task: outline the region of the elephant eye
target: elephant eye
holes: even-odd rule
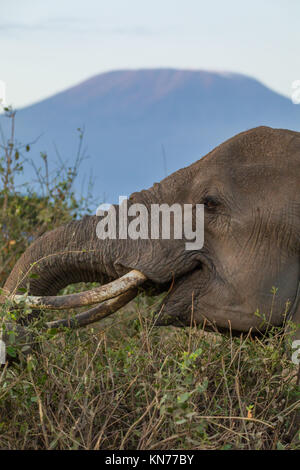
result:
[[[210,196],[206,196],[203,201],[203,203],[206,209],[211,210],[211,211],[215,209],[219,206],[219,204],[218,200],[214,197]]]

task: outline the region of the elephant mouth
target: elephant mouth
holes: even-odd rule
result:
[[[165,290],[167,294],[164,298],[154,314],[155,322],[155,326],[164,326],[169,325],[182,327],[191,325],[193,313],[199,299],[213,289],[213,281],[216,276],[216,272],[214,264],[206,254],[198,252],[197,257],[198,264],[194,268],[175,279],[169,284]]]
[[[200,281],[203,277],[203,265],[199,265],[198,267],[180,277],[170,285],[165,298],[164,298],[154,314],[155,322],[155,326],[165,326],[169,325],[181,327],[189,325],[191,321],[191,309],[193,309],[193,304],[195,291],[190,288],[190,281],[193,277],[197,277]],[[180,291],[185,291],[185,296],[179,300],[176,294]],[[202,283],[202,288],[204,291],[204,283]]]

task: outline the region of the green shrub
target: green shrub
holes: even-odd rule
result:
[[[98,325],[77,331],[69,331],[50,337],[45,333],[39,336],[39,350],[21,363],[4,369],[0,377],[0,449],[9,449],[225,449],[299,449],[299,432],[296,421],[300,400],[296,379],[297,372],[285,352],[280,331],[274,332],[265,342],[247,337],[234,338],[208,333],[196,328],[154,328],[152,319],[153,301],[140,296],[120,312],[105,320],[100,329]]]
[[[19,257],[33,240],[45,232],[60,225],[89,211],[89,205],[91,201],[91,195],[90,190],[86,197],[76,197],[74,190],[74,184],[81,163],[85,156],[82,151],[83,133],[79,128],[79,142],[77,154],[72,165],[68,166],[62,159],[54,171],[49,171],[48,156],[44,153],[40,153],[40,165],[30,158],[31,144],[22,145],[17,142],[15,135],[15,122],[16,116],[14,111],[6,108],[6,118],[11,122],[11,131],[8,138],[1,131],[0,158],[0,287],[4,282],[7,276]],[[16,185],[16,179],[27,169],[35,172],[36,184],[30,183],[23,183],[20,187]]]

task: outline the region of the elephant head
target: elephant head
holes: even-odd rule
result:
[[[15,295],[19,287],[29,286],[30,296],[26,301],[35,307],[62,308],[105,302],[78,317],[78,325],[98,320],[103,314],[114,311],[136,295],[135,286],[143,285],[146,291],[151,286],[168,292],[157,318],[157,324],[188,325],[192,322],[211,328],[236,332],[264,332],[269,325],[282,325],[287,316],[298,324],[300,320],[299,282],[300,278],[300,132],[260,127],[242,133],[230,139],[190,166],[174,173],[147,190],[132,194],[128,202],[129,207],[136,202],[148,208],[154,204],[204,205],[204,244],[201,249],[185,250],[186,239],[140,238],[133,239],[117,236],[113,239],[99,240],[96,232],[99,216],[87,216],[45,234],[34,242],[21,257],[7,280],[3,290]],[[85,293],[71,296],[55,297],[59,290],[69,284],[81,281],[97,281],[102,284],[117,279],[113,284]],[[36,279],[28,276],[33,272],[37,274]]]

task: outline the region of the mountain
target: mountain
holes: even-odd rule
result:
[[[84,161],[77,186],[78,191],[84,182],[83,174],[87,175],[91,169],[95,179],[94,192],[100,202],[116,202],[119,195],[128,195],[134,191],[148,187],[168,174],[195,161],[226,139],[243,130],[262,125],[300,130],[300,108],[285,97],[272,91],[258,81],[240,74],[168,69],[126,70],[103,73],[42,101],[17,111],[17,139],[25,143],[41,135],[37,143],[33,146],[32,155],[38,155],[40,151],[47,151],[51,162],[56,161],[55,145],[64,159],[73,161],[78,141],[76,133],[77,128],[85,128],[85,142],[90,158]],[[27,173],[26,178],[33,177]]]

